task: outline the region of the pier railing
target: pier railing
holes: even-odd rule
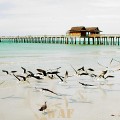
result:
[[[32,35],[24,36],[1,36],[0,38],[0,42],[4,42],[17,43],[46,43],[61,44],[73,44],[88,45],[120,45],[120,34],[90,34],[92,35],[88,35],[85,37],[77,36],[61,35],[40,35],[30,36]]]

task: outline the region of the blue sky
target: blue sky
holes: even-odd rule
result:
[[[52,35],[56,34],[61,35],[61,34],[65,34],[67,30],[71,28],[73,26],[84,26],[88,27],[95,26],[99,27],[103,32],[103,34],[120,34],[120,12],[119,14],[120,8],[120,0],[0,0],[0,36],[5,35],[48,35],[52,34]]]

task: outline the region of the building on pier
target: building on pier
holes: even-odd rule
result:
[[[102,32],[101,29],[100,31],[98,27],[86,27],[86,32],[87,30],[86,35],[87,36],[88,35],[90,37],[100,37],[100,32]]]
[[[80,37],[85,36],[86,36],[86,28],[84,26],[80,26],[78,27],[72,27],[67,33],[68,35],[73,36],[82,36]]]
[[[69,30],[67,31],[67,35],[71,36],[75,36],[86,37],[99,37],[100,36],[100,32],[102,32],[101,29],[100,31],[98,27],[89,27],[79,26],[77,27],[73,27]]]

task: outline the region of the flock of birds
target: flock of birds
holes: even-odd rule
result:
[[[44,70],[42,69],[36,69],[37,71],[37,73],[33,73],[32,71],[27,71],[26,68],[22,67],[20,68],[23,70],[23,74],[22,75],[18,75],[17,72],[18,71],[10,71],[10,72],[6,70],[2,70],[2,72],[6,73],[8,75],[13,75],[16,79],[17,80],[20,82],[25,81],[29,83],[30,84],[29,78],[34,78],[38,80],[44,80],[44,78],[54,79],[59,78],[60,81],[66,83],[67,83],[67,79],[68,77],[72,77],[74,75],[69,75],[68,71],[66,71],[64,76],[61,76],[60,73],[59,69],[62,67],[59,67],[55,69]],[[101,73],[99,74],[95,74],[94,71],[96,71],[92,68],[85,69],[85,67],[84,66],[78,69],[76,69],[71,65],[70,65],[73,70],[74,70],[75,74],[75,75],[80,76],[89,76],[93,78],[93,77],[97,79],[101,79],[101,78],[105,80],[109,78],[113,78],[116,76],[111,75],[107,75],[108,72],[109,74],[109,69],[107,68],[110,68],[102,65],[103,64],[97,63],[100,65],[106,68],[104,69],[106,70],[101,71]],[[43,91],[47,91],[51,93],[57,95],[61,95],[49,89],[45,88],[39,88]],[[79,85],[80,83],[81,85],[86,87],[89,86],[95,86],[94,84],[90,84],[82,82],[79,81]],[[45,102],[46,103],[42,106],[41,107],[39,110],[40,111],[45,111],[43,110],[47,109],[47,103]],[[111,62],[110,60],[110,65],[111,65],[113,61],[119,62],[120,64],[120,62],[112,58]],[[117,71],[120,70],[120,69],[115,70]],[[37,89],[36,87],[35,89]]]

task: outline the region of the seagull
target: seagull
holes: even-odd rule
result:
[[[37,69],[38,72],[42,72],[44,76],[47,76],[47,74],[45,70],[41,69]]]
[[[47,105],[45,101],[45,104],[41,106],[42,107],[38,110],[41,111],[45,111],[43,110],[47,109]]]
[[[27,79],[26,79],[27,77],[21,76],[21,75],[15,75],[14,73],[13,76],[18,79],[19,81],[22,81],[20,78],[22,78],[23,79],[23,81],[27,81],[30,84],[29,81],[27,81]],[[19,78],[19,77],[21,77]]]
[[[100,79],[101,77],[104,78],[104,76],[107,72],[107,70],[103,71],[102,72],[99,76]]]
[[[33,77],[37,79],[43,79],[39,76],[35,75],[30,71],[27,71],[31,74],[27,75],[27,77]],[[39,74],[38,72],[37,74]],[[41,74],[40,73],[40,75],[41,75]]]
[[[68,71],[66,71],[65,74],[65,78],[68,78]]]
[[[43,91],[47,91],[52,93],[56,95],[58,95],[58,94],[49,89],[45,88],[36,88],[35,86],[35,89],[41,89]]]
[[[76,71],[81,71],[79,70],[85,71],[84,66],[80,68]]]

